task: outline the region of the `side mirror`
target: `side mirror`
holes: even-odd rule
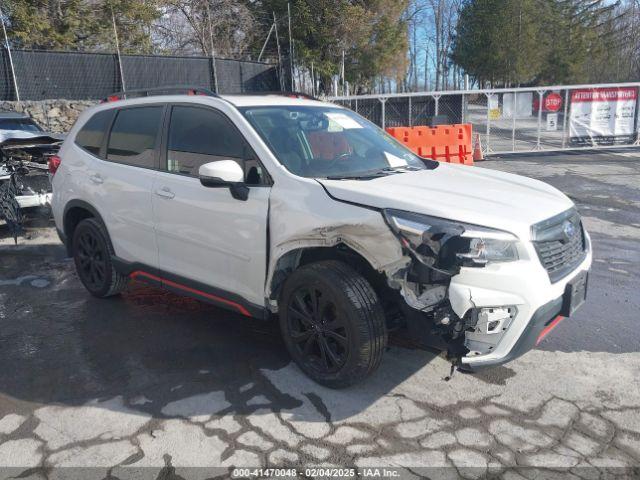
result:
[[[228,187],[233,198],[240,200],[248,200],[249,189],[244,182],[244,174],[243,170],[237,162],[232,160],[220,160],[222,161],[211,162],[201,165],[198,172],[200,181],[203,186],[211,188]]]

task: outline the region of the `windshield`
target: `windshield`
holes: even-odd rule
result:
[[[14,130],[32,132],[42,132],[42,129],[30,119],[11,118],[13,119],[0,119],[0,130]]]
[[[266,107],[247,107],[240,110],[267,144],[275,156],[289,171],[299,176],[315,178],[369,178],[412,170],[433,168],[435,162],[425,161],[397,142],[383,131],[354,112],[340,108],[301,106],[270,106]]]

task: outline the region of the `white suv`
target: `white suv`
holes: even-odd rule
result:
[[[371,123],[350,110],[297,95],[224,96],[193,90],[189,94],[155,95],[124,99],[122,94],[81,114],[53,163],[53,210],[58,231],[77,267],[79,278],[90,293],[101,298],[116,295],[131,277],[208,301],[247,316],[269,319],[277,313],[286,347],[301,369],[318,383],[337,388],[352,384],[371,374],[381,362],[389,329],[406,328],[417,342],[446,349],[453,364],[467,370],[501,364],[521,355],[540,341],[556,324],[583,303],[592,256],[590,239],[572,202],[559,191],[542,182],[510,174],[421,159]]]

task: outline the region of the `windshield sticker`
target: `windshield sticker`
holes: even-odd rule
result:
[[[333,122],[337,124],[343,129],[347,129],[364,128],[357,121],[342,113],[326,113],[326,116]]]
[[[388,162],[390,167],[398,167],[407,166],[408,164],[407,160],[406,160],[402,158],[385,151],[384,153],[387,161]]]

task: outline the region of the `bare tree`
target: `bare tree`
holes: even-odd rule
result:
[[[449,57],[454,37],[458,12],[461,4],[461,0],[426,0],[428,15],[431,19],[433,28],[433,32],[435,75],[435,89],[437,90],[449,88]]]
[[[251,12],[241,0],[167,0],[160,20],[155,27],[155,37],[161,48],[170,53],[198,53],[211,56],[213,47],[216,56],[232,58],[243,58],[256,30],[255,21]]]
[[[423,65],[424,90],[428,89],[428,79],[433,78],[435,90],[447,88],[450,80],[457,82],[456,78],[451,78],[449,70],[449,57],[454,37],[458,13],[462,0],[413,0],[407,10],[407,20],[411,41],[409,52],[409,69],[406,84],[408,88],[412,86],[415,91],[418,87],[418,81],[420,66]],[[434,69],[434,75],[429,75],[430,69]]]

